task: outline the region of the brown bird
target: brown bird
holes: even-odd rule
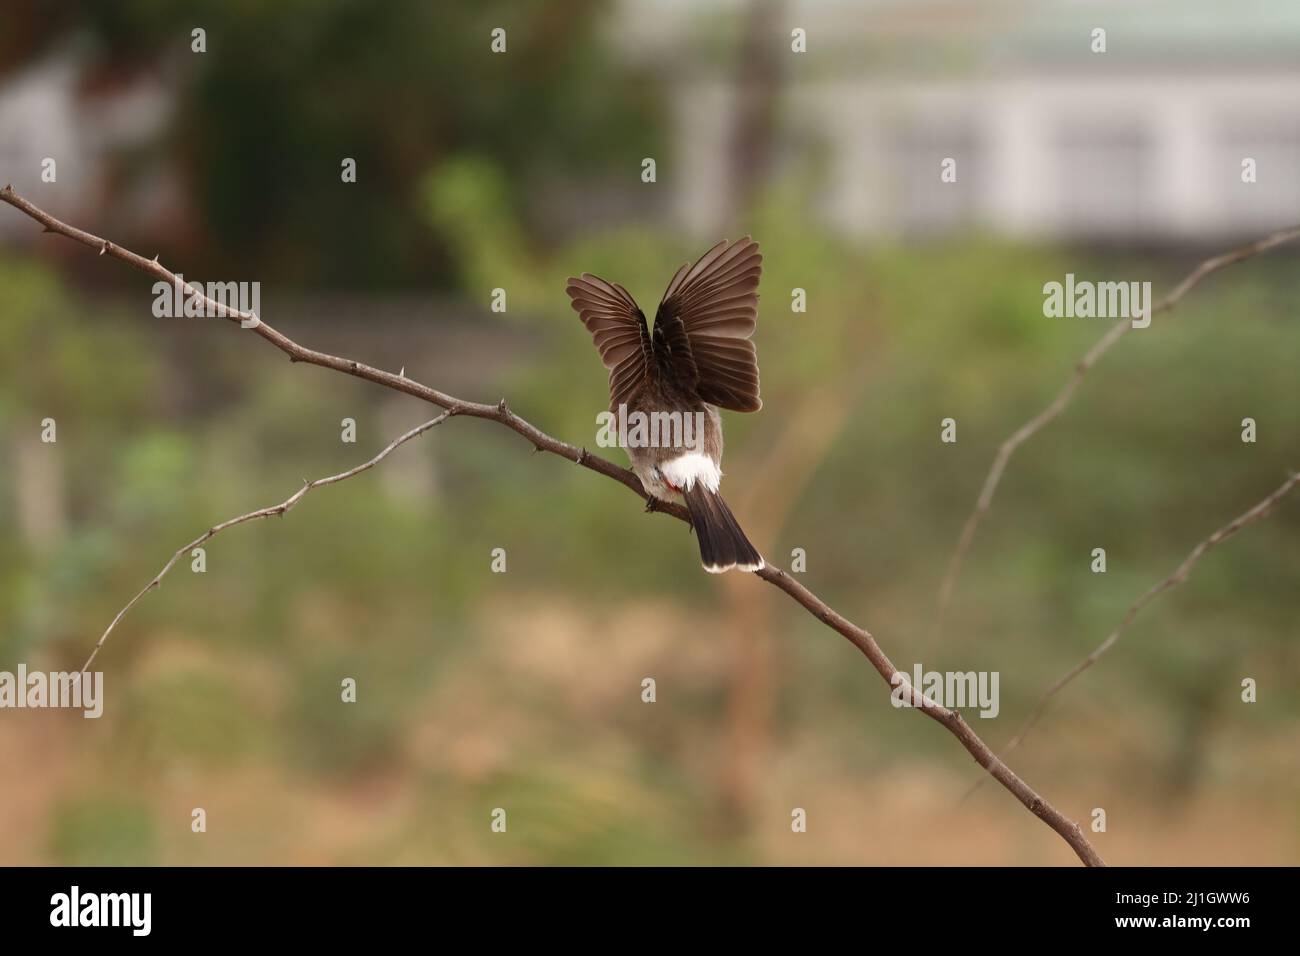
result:
[[[715,574],[737,567],[746,571],[760,571],[765,564],[718,493],[723,442],[719,408],[748,413],[761,408],[756,350],[750,338],[755,329],[762,256],[757,243],[747,237],[733,242],[721,241],[693,264],[684,264],[673,277],[657,310],[652,335],[642,311],[623,287],[586,273],[567,282],[566,290],[609,370],[611,409],[621,425],[632,424],[624,444],[634,471],[652,498],[670,502],[682,495],[699,541],[702,565]],[[664,430],[671,432],[669,441],[662,441]]]

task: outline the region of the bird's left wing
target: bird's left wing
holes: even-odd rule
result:
[[[572,305],[591,334],[604,364],[609,371],[609,384],[613,409],[626,403],[630,395],[647,375],[652,359],[650,337],[644,315],[628,292],[617,283],[611,283],[585,272],[580,278],[569,278],[565,287]]]

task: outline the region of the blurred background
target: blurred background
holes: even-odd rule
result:
[[[1300,7],[1278,2],[599,2],[122,2],[8,0],[0,42],[0,179],[49,212],[200,280],[261,282],[261,316],[303,344],[396,371],[471,400],[500,399],[553,436],[592,447],[607,378],[563,291],[565,277],[589,270],[625,284],[649,312],[675,269],[722,238],[752,232],[766,253],[758,334],[765,406],[757,416],[727,415],[727,498],[761,550],[785,567],[804,548],[807,586],[874,634],[899,668],[1000,671],[1001,714],[971,724],[1000,749],[1048,683],[1081,659],[1196,543],[1264,497],[1299,465],[1300,246],[1220,272],[1094,368],[1065,414],[1018,453],[968,557],[944,630],[933,628],[939,580],[999,442],[1052,397],[1108,321],[1044,318],[1042,285],[1066,276],[1171,287],[1205,257],[1300,219]],[[454,419],[353,481],[316,491],[286,518],[237,527],[209,543],[205,574],[182,564],[124,620],[99,658],[108,694],[102,720],[59,711],[0,711],[0,864],[1074,864],[1069,848],[997,785],[958,802],[981,771],[940,726],[890,706],[886,689],[857,650],[754,578],[703,575],[686,526],[643,514],[627,489],[543,455],[497,425]],[[153,318],[150,278],[56,236],[6,205],[0,214],[0,669],[77,669],[104,627],[177,547],[217,521],[284,499],[304,480],[350,468],[432,413],[415,400],[285,359],[225,322]],[[1148,608],[1110,655],[1065,692],[1010,764],[1070,817],[1109,814],[1095,846],[1114,864],[1300,863],[1299,500],[1205,557],[1187,583]],[[938,441],[943,417],[958,419],[957,444]],[[1258,703],[1240,703],[1242,678],[1259,681]],[[1092,548],[1107,548],[1108,573],[1090,573]],[[489,831],[494,807],[508,810],[508,834]],[[491,573],[491,549],[506,548],[508,573]],[[808,811],[808,833],[791,833],[792,808]],[[1239,440],[1243,417],[1259,422],[1256,444]],[[342,678],[357,680],[357,703],[340,703]],[[206,809],[208,833],[191,833],[192,808]],[[39,441],[45,417],[57,419],[58,443]],[[957,159],[957,182],[939,182],[943,159]],[[657,703],[641,702],[643,678],[657,680]],[[356,444],[339,441],[345,417],[357,421]]]

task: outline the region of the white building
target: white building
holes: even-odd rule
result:
[[[163,129],[173,101],[160,79],[146,75],[114,83],[110,88],[86,89],[82,58],[70,47],[36,61],[0,83],[0,186],[10,184],[22,195],[67,217],[84,214],[103,202],[110,153],[146,143]],[[31,222],[17,215],[0,216],[0,236],[32,241]],[[163,198],[155,176],[147,188],[138,189],[142,213],[159,208]],[[54,182],[49,182],[47,170],[53,170]]]
[[[929,234],[972,228],[1013,236],[1138,241],[1211,241],[1300,223],[1300,4],[1286,0],[1129,0],[1125,2],[894,0],[806,0],[771,4],[776,20],[764,28],[782,52],[777,153],[786,166],[813,159],[821,172],[819,206],[826,221],[849,236]],[[737,103],[735,36],[754,6],[734,0],[667,2],[625,4],[615,36],[622,50],[660,66],[674,90],[678,174],[673,176],[675,215],[694,232],[713,233],[726,213],[730,155],[726,147]],[[807,53],[790,52],[792,29],[806,31]],[[955,159],[956,182],[940,182],[941,162]]]

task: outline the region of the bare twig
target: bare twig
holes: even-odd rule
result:
[[[1185,582],[1196,563],[1209,551],[1247,526],[1267,516],[1274,506],[1300,484],[1300,473],[1296,473],[1260,502],[1219,529],[1195,546],[1180,565],[1168,576],[1150,588],[1131,604],[1120,623],[1093,651],[1045,690],[1017,732],[1002,750],[999,756],[1004,757],[1017,748],[1041,717],[1048,704],[1061,690],[1094,664],[1113,647],[1141,611],[1161,594]],[[975,782],[965,795],[963,800],[977,790],[982,783],[982,779]]]
[[[966,520],[940,586],[933,634],[941,634],[957,577],[978,528],[988,511],[1008,463],[1019,447],[1062,413],[1086,374],[1132,326],[1131,319],[1124,318],[1114,324],[1076,364],[1070,377],[1048,406],[1018,428],[1001,444],[983,484],[974,509]],[[1203,261],[1151,310],[1151,316],[1172,310],[1188,292],[1207,276],[1221,269],[1300,238],[1300,226],[1275,232],[1252,243]]]
[[[116,615],[101,636],[78,674],[78,678],[87,671],[110,635],[122,619],[147,593],[161,586],[163,578],[181,557],[227,529],[249,521],[286,514],[308,493],[318,487],[344,481],[373,467],[399,446],[440,424],[455,413],[449,410],[432,419],[411,429],[391,442],[373,458],[345,472],[305,482],[294,494],[279,504],[250,512],[228,520],[212,527],[176,551],[153,579],[132,598]]]
[[[550,452],[620,482],[644,498],[649,498],[634,473],[586,450],[551,437],[509,410],[504,399],[495,405],[466,402],[399,375],[394,375],[358,362],[304,348],[255,317],[204,296],[202,292],[186,284],[186,296],[198,296],[213,313],[244,324],[295,360],[323,366],[400,391],[437,405],[453,415],[483,418],[498,422],[526,438],[537,450]],[[1105,865],[1077,823],[1067,818],[1009,769],[975,733],[956,710],[946,709],[918,692],[914,694],[915,706],[947,729],[984,768],[1033,813],[1059,834],[1084,863],[1092,867]],[[870,633],[843,617],[779,568],[769,565],[757,575],[785,592],[813,615],[857,647],[891,688],[907,677],[896,670]],[[0,193],[0,198],[43,225],[46,230],[72,239],[175,285],[179,280],[155,260],[146,259],[98,237],[57,220],[18,195],[7,185]],[[685,508],[675,503],[654,502],[654,510],[689,522]]]

